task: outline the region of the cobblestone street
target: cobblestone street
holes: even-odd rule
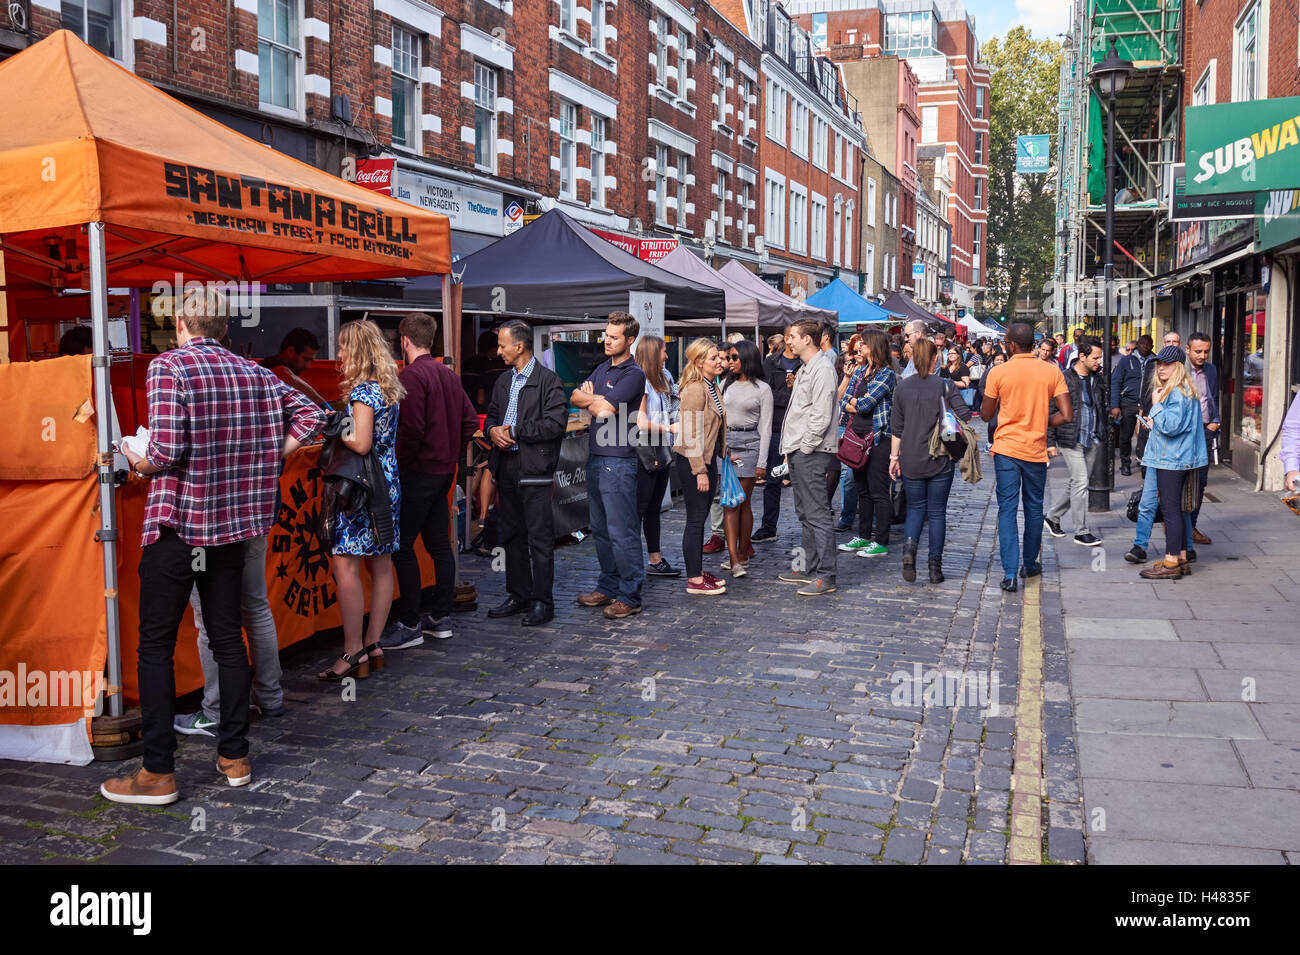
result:
[[[943,585],[905,584],[899,573],[901,546],[879,561],[840,555],[839,592],[825,598],[802,598],[777,580],[799,538],[788,491],[778,541],[760,546],[747,578],[732,582],[723,598],[688,601],[681,580],[648,579],[644,614],[618,623],[577,605],[574,598],[594,583],[595,550],[590,539],[557,550],[557,620],[545,631],[487,619],[485,610],[504,596],[504,580],[485,559],[465,558],[464,575],[480,586],[479,613],[455,617],[456,639],[390,654],[386,670],[358,683],[355,703],[318,684],[313,675],[338,649],[320,638],[286,654],[287,717],[253,723],[254,783],[241,791],[217,785],[212,738],[181,737],[177,770],[183,801],[157,812],[107,803],[95,791],[121,765],[71,767],[0,762],[0,860],[147,863],[245,860],[260,863],[326,862],[909,863],[1001,863],[1008,859],[1010,834],[1041,821],[1042,861],[1083,862],[1082,826],[1054,552],[1047,549],[1042,589],[1042,774],[1051,813],[1031,789],[1011,812],[1022,609],[1034,606],[1038,588],[1005,597],[999,590],[991,474],[979,485],[954,484]],[[669,558],[678,563],[681,507],[665,515],[664,540]],[[924,705],[916,670],[938,696]],[[1033,747],[1017,772],[1040,771]],[[991,716],[985,705],[995,689],[999,709]]]

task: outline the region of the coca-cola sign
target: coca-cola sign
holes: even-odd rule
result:
[[[391,196],[392,177],[394,166],[394,159],[357,159],[356,164],[356,181],[358,185]]]

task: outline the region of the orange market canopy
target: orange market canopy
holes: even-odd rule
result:
[[[269,148],[178,102],[91,48],[63,29],[0,64],[0,234],[8,287],[89,288],[87,223],[104,223],[108,285],[116,287],[146,286],[179,274],[202,281],[291,282],[380,278],[450,271],[450,221],[444,216],[360,187]]]

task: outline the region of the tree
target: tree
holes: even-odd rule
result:
[[[986,305],[991,314],[1015,315],[1015,300],[1025,290],[1037,291],[1045,286],[1053,274],[1056,164],[1048,173],[1020,175],[1015,172],[1017,135],[1056,134],[1062,46],[1053,40],[1035,40],[1024,27],[1015,27],[1002,39],[995,37],[983,45],[981,56],[991,70],[988,199],[988,233],[986,245]]]

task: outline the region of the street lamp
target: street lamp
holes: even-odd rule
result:
[[[1106,139],[1105,204],[1105,234],[1103,252],[1103,276],[1105,300],[1105,321],[1103,335],[1103,379],[1108,397],[1112,370],[1111,348],[1114,305],[1114,282],[1113,259],[1114,237],[1114,175],[1115,165],[1114,136],[1116,120],[1116,97],[1125,87],[1133,68],[1132,62],[1119,57],[1113,39],[1107,57],[1092,67],[1090,77],[1097,87],[1098,95],[1106,97],[1108,102],[1108,119]],[[1110,511],[1110,495],[1114,488],[1114,450],[1108,413],[1102,430],[1103,452],[1090,478],[1089,511]]]

